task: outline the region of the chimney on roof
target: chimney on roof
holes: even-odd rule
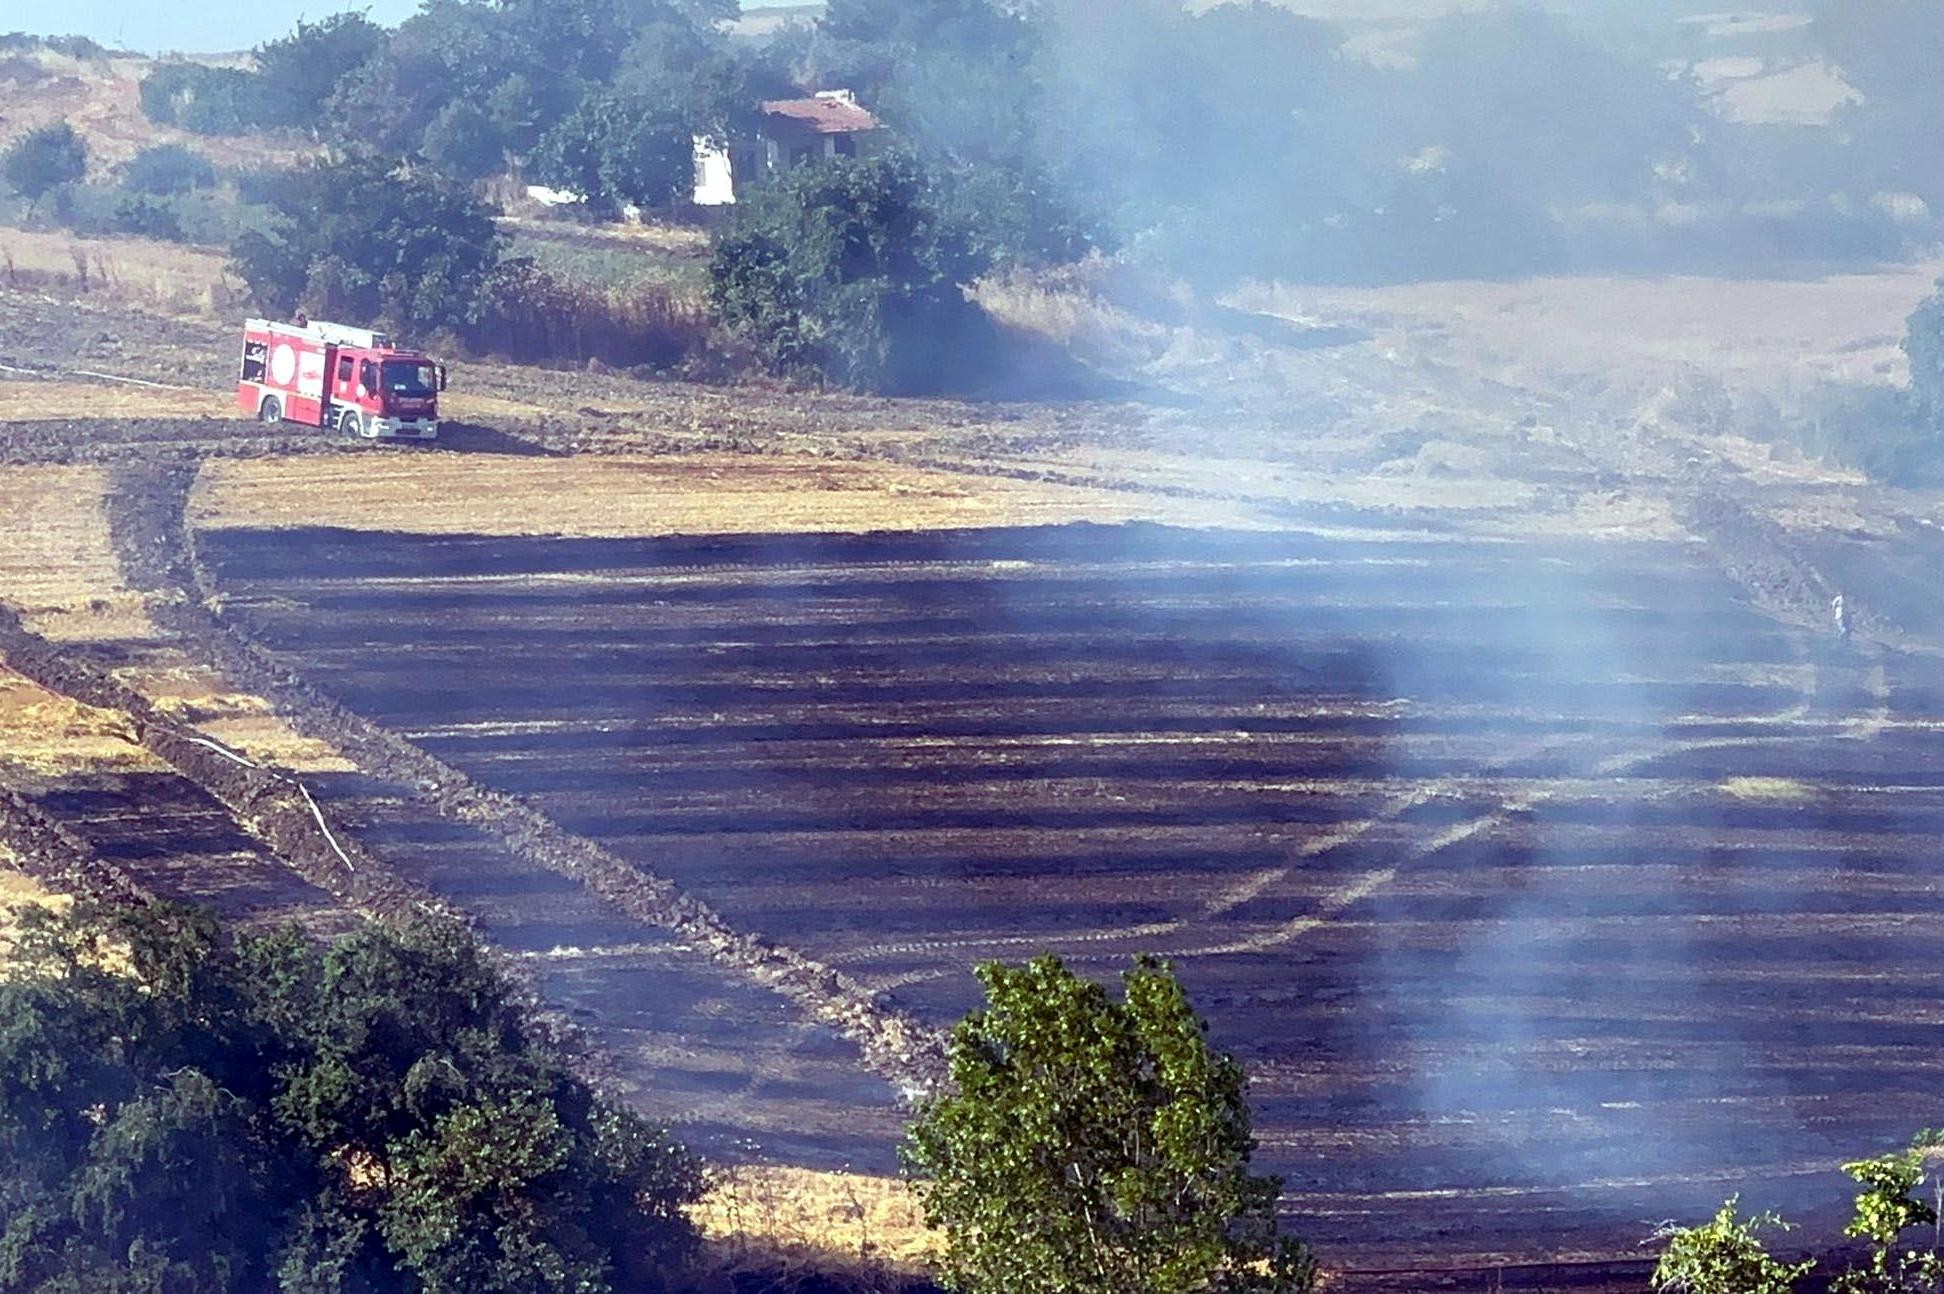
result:
[[[816,91],[814,97],[820,100],[834,101],[854,108],[860,106],[855,92],[848,88]]]

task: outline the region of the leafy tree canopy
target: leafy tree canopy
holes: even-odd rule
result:
[[[913,1125],[906,1155],[930,1224],[945,1233],[944,1273],[951,1288],[973,1294],[1032,1290],[1039,1294],[1195,1294],[1310,1291],[1316,1270],[1304,1246],[1276,1235],[1277,1179],[1249,1173],[1253,1144],[1240,1064],[1208,1048],[1204,1028],[1170,968],[1145,958],[1124,975],[1120,1002],[1049,955],[1019,967],[990,963],[978,969],[988,1005],[959,1023],[951,1037],[951,1094],[932,1100]]]
[[[265,79],[254,72],[190,62],[170,62],[157,65],[140,82],[139,97],[145,116],[157,124],[174,125],[202,135],[233,136],[263,125],[269,120],[274,92]]]
[[[387,32],[360,13],[342,11],[314,24],[300,20],[290,34],[260,46],[254,51],[258,73],[269,91],[264,97],[264,117],[267,124],[306,128],[320,128],[322,110],[339,83],[365,66],[381,52],[387,41]]]
[[[285,313],[301,305],[314,312],[420,329],[463,326],[501,253],[503,240],[488,209],[468,191],[426,169],[401,169],[383,159],[361,154],[338,161],[308,163],[271,181],[266,195],[272,218],[268,232],[246,231],[232,246],[232,264],[261,304]]]
[[[226,941],[211,917],[171,906],[117,913],[83,907],[69,914],[27,913],[0,988],[0,1286],[0,1291],[133,1294],[441,1294],[462,1291],[589,1293],[655,1288],[684,1258],[693,1235],[680,1209],[700,1192],[698,1165],[663,1134],[591,1091],[552,1051],[468,934],[431,922],[368,926],[323,949],[296,932]]]
[[[936,184],[920,163],[903,154],[800,166],[738,208],[735,221],[718,241],[711,267],[711,295],[724,322],[745,333],[776,368],[816,371],[841,385],[890,392],[936,391],[962,381],[990,357],[989,323],[962,290],[990,266],[967,233],[944,212]]]
[[[1854,1214],[1844,1233],[1869,1245],[1867,1261],[1841,1274],[1834,1287],[1838,1294],[1929,1294],[1944,1287],[1944,1253],[1901,1245],[1903,1234],[1911,1228],[1936,1224],[1939,1216],[1933,1207],[1915,1196],[1916,1189],[1927,1182],[1926,1150],[1937,1143],[1936,1134],[1926,1133],[1904,1151],[1843,1164],[1843,1171],[1862,1187],[1854,1199]]]
[[[120,168],[123,186],[136,193],[164,196],[215,186],[216,170],[206,157],[192,149],[174,144],[162,144],[145,148]]]
[[[0,154],[0,175],[11,188],[32,202],[37,202],[49,192],[61,186],[78,182],[85,176],[88,159],[87,146],[70,124],[59,122],[27,132]]]
[[[1650,1284],[1658,1294],[1794,1294],[1799,1280],[1815,1267],[1813,1260],[1793,1265],[1781,1263],[1770,1255],[1759,1234],[1766,1230],[1787,1230],[1789,1225],[1770,1213],[1742,1218],[1737,1216],[1738,1197],[1728,1199],[1710,1222],[1692,1227],[1663,1226],[1656,1236],[1665,1242]]]
[[[584,99],[578,107],[544,136],[535,151],[530,172],[544,183],[584,196],[598,208],[613,210],[626,203],[645,207],[665,205],[686,196],[694,181],[694,142],[690,126],[682,114],[636,99],[597,93]]]

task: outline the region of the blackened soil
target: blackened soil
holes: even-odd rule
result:
[[[1524,1256],[1630,1251],[1648,1220],[1705,1210],[1737,1186],[1764,1207],[1841,1198],[1829,1164],[1933,1121],[1934,1058],[1944,1040],[1944,972],[1928,954],[1944,924],[1929,860],[1944,811],[1921,663],[1853,659],[1756,613],[1689,547],[1659,544],[1494,544],[1077,527],[920,535],[593,542],[299,532],[208,534],[202,548],[234,620],[343,704],[704,899],[735,925],[799,947],[942,1024],[973,1002],[972,962],[1051,949],[1105,975],[1136,950],[1172,955],[1211,1016],[1216,1038],[1250,1062],[1266,1165],[1286,1175],[1301,1228],[1342,1254]],[[594,993],[593,1019],[620,1009]]]

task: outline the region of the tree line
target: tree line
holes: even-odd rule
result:
[[[266,935],[227,933],[207,913],[165,904],[131,910],[82,905],[63,913],[23,911],[0,980],[0,1292],[36,1294],[700,1294],[713,1290],[688,1210],[707,1190],[707,1166],[670,1136],[579,1076],[571,1049],[463,927],[430,918],[368,924],[325,945],[296,929]],[[952,1034],[951,1086],[922,1105],[904,1153],[916,1193],[942,1238],[941,1277],[963,1294],[1305,1294],[1317,1277],[1309,1251],[1276,1231],[1277,1180],[1250,1172],[1253,1143],[1240,1066],[1210,1048],[1181,986],[1163,965],[1141,961],[1127,974],[1121,1000],[1045,957],[1022,967],[982,967],[988,1002]]]
[[[730,34],[731,0],[433,0],[392,30],[350,13],[300,25],[237,68],[164,61],[142,87],[151,115],[198,131],[282,128],[320,144],[322,156],[290,173],[242,173],[223,241],[264,308],[350,313],[410,330],[450,329],[459,339],[607,337],[605,363],[664,363],[709,330],[684,311],[649,311],[632,344],[615,320],[555,330],[544,325],[574,294],[533,263],[510,263],[478,181],[505,173],[584,195],[589,215],[676,204],[692,181],[694,139],[730,140],[748,131],[763,99],[834,86],[853,87],[890,128],[875,155],[806,168],[759,188],[717,235],[707,302],[729,335],[770,368],[888,392],[962,386],[996,355],[997,336],[963,290],[982,275],[1106,253],[1216,290],[1243,277],[1370,281],[1605,268],[1739,269],[1898,257],[1934,239],[1944,191],[1931,124],[1944,104],[1927,57],[1944,46],[1944,8],[1919,1],[1815,7],[1798,52],[1826,57],[1860,92],[1829,128],[1739,123],[1713,110],[1693,76],[1673,72],[1645,26],[1507,5],[1451,14],[1379,56],[1350,44],[1343,29],[1258,0],[1192,7],[1159,0],[832,0],[820,19],[756,40]],[[72,207],[74,225],[193,238],[217,224],[208,173],[181,149],[144,154],[103,193],[82,184],[72,135],[18,143],[41,160],[20,192]],[[1837,435],[1839,451],[1890,466],[1928,453],[1929,423],[1900,416],[1895,436]],[[1876,420],[1876,412],[1819,419],[1810,435]]]

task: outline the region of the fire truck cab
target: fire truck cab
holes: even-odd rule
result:
[[[245,325],[237,398],[238,408],[264,422],[295,422],[370,438],[436,439],[439,427],[438,394],[446,385],[445,367],[421,353],[397,347],[387,335],[372,330],[325,322],[280,323],[251,318]]]

